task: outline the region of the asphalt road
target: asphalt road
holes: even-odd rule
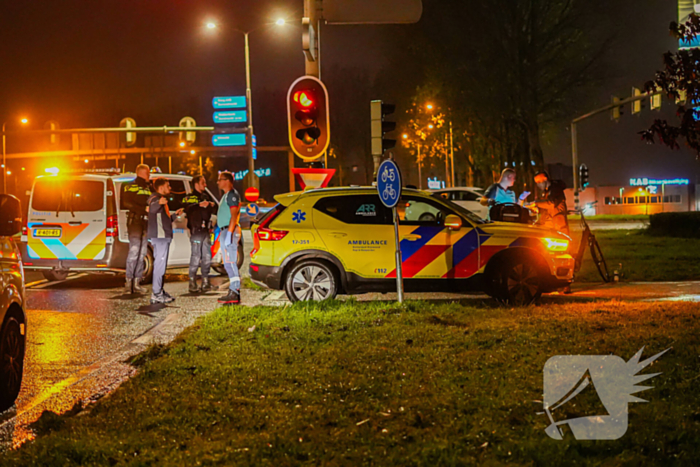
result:
[[[122,362],[144,350],[153,343],[167,343],[198,317],[217,308],[216,298],[223,293],[213,292],[202,295],[189,294],[186,269],[168,270],[165,289],[178,299],[168,306],[150,304],[150,294],[132,295],[123,293],[124,275],[72,273],[65,282],[47,282],[41,273],[29,271],[24,275],[27,288],[27,341],[22,389],[15,407],[0,416],[0,451],[9,447],[18,445],[34,436],[27,425],[37,419],[45,409],[60,413],[69,409],[77,402],[99,398],[131,375],[135,369]],[[242,270],[246,272],[252,242],[249,233],[244,231],[246,256]],[[260,293],[244,293],[244,304],[253,305],[259,303]],[[212,279],[213,284],[226,288],[227,278],[217,276]]]

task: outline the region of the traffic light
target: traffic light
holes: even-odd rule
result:
[[[394,113],[395,109],[395,105],[389,104],[385,104],[380,100],[373,100],[371,103],[371,152],[373,156],[382,156],[384,152],[395,147],[397,140],[384,138],[384,134],[394,131],[397,123],[384,121],[386,116]]]
[[[584,191],[588,185],[589,183],[589,172],[587,167],[585,164],[581,164],[579,168],[580,191]]]
[[[643,100],[637,100],[633,102],[632,103],[631,105],[632,109],[631,114],[637,114],[641,112],[642,110],[642,106]],[[632,89],[632,97],[639,97],[643,94],[642,93],[641,89],[634,87]]]
[[[321,81],[314,77],[305,76],[296,80],[289,89],[287,101],[288,109],[288,124],[290,145],[295,153],[305,161],[309,162],[321,157],[327,149],[330,141],[328,94],[326,87]]]
[[[611,120],[618,121],[620,118],[624,113],[624,111],[623,106],[619,105],[614,107],[613,107],[611,111]],[[620,98],[616,97],[612,97],[612,104],[618,104],[621,100]]]

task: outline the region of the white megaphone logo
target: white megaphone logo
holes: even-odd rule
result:
[[[628,426],[628,402],[648,402],[632,395],[651,388],[650,386],[638,386],[636,385],[661,373],[638,375],[639,372],[648,366],[670,349],[665,350],[641,362],[642,348],[627,362],[615,355],[597,356],[556,356],[549,359],[544,366],[544,389],[543,406],[550,423],[544,431],[552,438],[559,440],[563,439],[569,429],[577,440],[607,440],[618,439],[626,433]]]

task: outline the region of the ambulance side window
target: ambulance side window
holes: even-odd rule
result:
[[[385,225],[391,223],[391,211],[384,206],[377,195],[360,195],[342,196],[331,196],[321,199],[315,205],[313,208],[335,219],[348,224],[373,225]]]
[[[397,207],[401,224],[405,225],[426,226],[442,226],[447,215],[454,213],[443,206],[430,200],[422,198],[410,196],[402,196]]]

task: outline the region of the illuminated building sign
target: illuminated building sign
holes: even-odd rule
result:
[[[428,178],[428,188],[431,189],[441,189],[445,188],[445,182],[443,181],[438,180],[436,176],[435,178],[431,179],[432,178]]]
[[[272,175],[271,174],[271,170],[270,168],[267,168],[263,169],[259,169],[255,170],[255,172],[258,177],[263,177]],[[241,171],[237,172],[234,175],[235,180],[243,180],[248,173],[250,171],[246,170]]]
[[[630,186],[641,186],[668,185],[689,185],[690,181],[687,179],[660,179],[662,180],[643,178],[634,178],[630,179]]]

